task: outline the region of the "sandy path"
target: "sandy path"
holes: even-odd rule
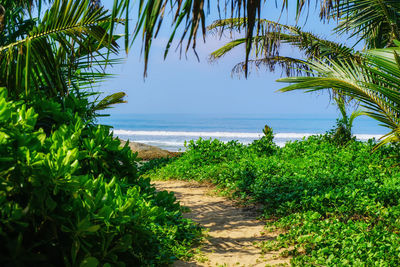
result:
[[[201,248],[201,252],[196,256],[194,261],[190,262],[176,262],[174,266],[249,266],[284,265],[289,263],[289,259],[283,259],[279,257],[279,252],[272,252],[262,256],[259,249],[253,243],[276,238],[277,234],[271,233],[264,233],[264,223],[255,219],[257,216],[254,211],[236,206],[230,201],[224,198],[210,194],[210,187],[198,183],[181,181],[154,181],[155,186],[160,190],[173,191],[182,205],[190,208],[191,212],[185,214],[185,217],[189,218],[199,223],[203,226],[209,229],[207,240]]]

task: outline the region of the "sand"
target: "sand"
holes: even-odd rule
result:
[[[129,146],[133,152],[138,152],[138,157],[143,160],[148,160],[152,159],[161,158],[173,157],[178,156],[182,154],[181,152],[172,152],[153,146],[141,143],[129,141]],[[121,140],[121,146],[125,145],[126,141]]]
[[[186,213],[185,217],[189,218],[208,229],[207,237],[205,243],[200,245],[193,260],[189,262],[177,261],[174,266],[270,266],[270,265],[289,266],[290,259],[279,257],[280,251],[276,251],[261,255],[261,249],[256,246],[261,241],[273,240],[278,236],[279,232],[266,232],[264,228],[265,223],[256,219],[259,214],[254,208],[241,207],[226,198],[218,196],[214,193],[211,186],[194,182],[178,181],[152,181],[158,190],[174,191],[178,200],[183,205],[190,208],[190,212]]]

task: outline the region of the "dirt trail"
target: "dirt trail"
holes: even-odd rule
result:
[[[244,266],[289,265],[289,259],[279,257],[279,252],[272,252],[262,256],[259,249],[254,244],[259,241],[275,239],[277,235],[276,233],[264,233],[264,223],[255,219],[258,215],[252,210],[243,208],[236,206],[230,201],[225,198],[210,194],[210,187],[199,183],[180,181],[154,181],[155,186],[160,190],[173,191],[182,205],[190,208],[191,212],[185,214],[185,217],[192,219],[208,229],[209,229],[207,240],[201,248],[201,252],[196,256],[194,261],[190,262],[177,261],[174,266]]]

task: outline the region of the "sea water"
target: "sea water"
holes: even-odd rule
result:
[[[172,151],[185,151],[184,142],[191,140],[196,140],[200,137],[204,139],[218,139],[225,142],[232,140],[236,140],[242,143],[247,144],[263,136],[262,130],[266,124],[273,129],[275,136],[274,140],[277,145],[282,146],[289,141],[300,140],[311,135],[324,133],[331,129],[335,126],[336,120],[335,116],[313,115],[221,115],[216,114],[212,115],[178,114],[114,114],[108,117],[101,117],[98,123],[113,126],[114,135],[124,140],[128,140],[152,145]],[[376,121],[366,117],[359,117],[354,121],[353,134],[360,140],[365,141],[371,138],[379,138],[383,135],[388,132],[388,129],[378,125]]]

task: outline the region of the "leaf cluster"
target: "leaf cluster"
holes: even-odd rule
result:
[[[179,257],[189,256],[190,245],[199,237],[200,231],[199,227],[182,216],[181,208],[173,194],[166,192],[157,192],[147,179],[139,178],[137,172],[137,159],[128,146],[121,147],[119,141],[110,134],[109,127],[87,124],[76,113],[67,124],[59,124],[48,133],[37,126],[39,115],[22,101],[8,101],[6,89],[0,88],[0,265],[7,266],[45,265],[52,266],[144,266],[169,264]],[[62,110],[54,109],[54,118],[62,117]],[[55,108],[59,104],[50,102]]]

